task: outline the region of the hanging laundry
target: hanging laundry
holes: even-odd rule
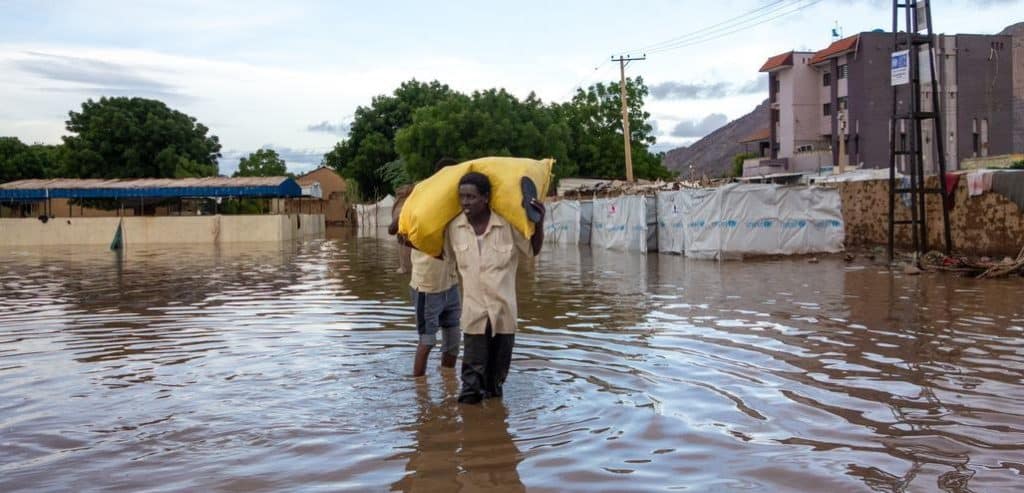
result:
[[[956,190],[960,179],[960,174],[951,172],[947,172],[945,175],[945,191],[948,198],[946,204],[947,210],[952,210],[955,205]]]
[[[969,196],[978,196],[984,193],[992,190],[993,171],[989,170],[981,170],[970,173],[967,175]]]

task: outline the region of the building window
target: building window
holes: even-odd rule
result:
[[[823,87],[824,86],[830,86],[831,84],[831,73],[829,72],[824,72],[822,78]]]
[[[846,110],[848,106],[847,99],[846,95],[842,97],[839,97],[837,100],[839,110]]]
[[[848,64],[838,65],[837,76],[838,79],[843,79],[847,78],[848,74]]]
[[[972,119],[972,157],[978,157],[980,153],[981,142],[980,141],[980,136],[977,119]]]
[[[981,119],[980,138],[980,155],[984,157],[989,155],[989,130],[988,119]]]
[[[822,107],[823,109],[823,116],[830,116],[831,114],[831,104],[829,103],[824,103]]]

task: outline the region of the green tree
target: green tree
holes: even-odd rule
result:
[[[426,84],[413,80],[404,83],[390,96],[377,96],[371,106],[358,108],[348,139],[340,142],[324,156],[323,163],[339,170],[345,177],[358,183],[364,199],[376,199],[392,191],[399,182],[424,178],[430,174],[437,159],[445,156],[462,160],[491,155],[509,155],[538,158],[553,157],[558,161],[554,169],[556,177],[575,176],[623,178],[625,174],[620,99],[618,83],[598,84],[577,92],[570,102],[546,105],[532,93],[522,101],[502,89],[491,89],[467,95],[456,92],[437,82]],[[649,147],[656,142],[642,104],[649,91],[641,78],[627,80],[632,156],[635,177],[648,179],[671,178],[672,174],[662,165],[661,156],[651,153]],[[398,173],[396,166],[404,166],[404,173]]]
[[[65,128],[74,135],[64,137],[66,152],[62,174],[69,177],[88,178],[176,178],[217,175],[221,146],[216,136],[207,135],[208,129],[193,117],[167,107],[163,102],[143,98],[105,97],[96,102],[90,99],[83,103],[81,112],[71,111]]]
[[[599,83],[577,91],[572,100],[553,108],[571,129],[570,160],[579,164],[579,174],[586,177],[605,178],[625,178],[624,141],[622,131],[621,93],[617,81],[606,84]],[[649,179],[667,179],[673,176],[662,164],[660,158],[648,150],[657,140],[652,134],[653,128],[648,122],[650,114],[643,110],[644,99],[649,93],[641,77],[627,79],[626,84],[630,130],[631,154],[635,177]]]
[[[743,169],[744,161],[748,159],[759,157],[759,154],[752,152],[743,152],[745,153],[740,153],[734,156],[731,171],[730,169],[731,174],[727,177],[743,177]]]
[[[271,149],[261,149],[249,154],[247,157],[240,158],[238,169],[232,176],[239,177],[268,176],[287,176],[286,162],[281,158],[275,150]]]
[[[428,83],[411,80],[402,83],[391,95],[381,95],[373,98],[370,106],[361,106],[357,109],[347,138],[337,143],[333,149],[325,155],[322,163],[336,169],[345,177],[356,181],[364,199],[377,199],[394,191],[391,182],[381,174],[380,168],[400,158],[394,147],[394,139],[397,132],[412,122],[414,112],[421,108],[433,105],[455,94],[448,86],[435,81]]]
[[[416,112],[413,123],[398,133],[395,140],[397,150],[406,164],[407,174],[414,179],[424,178],[432,173],[434,163],[442,157],[451,157],[461,161],[490,155],[531,157],[535,158],[554,157],[558,162],[555,171],[572,172],[573,164],[569,162],[567,146],[569,131],[565,123],[556,120],[552,111],[533,95],[522,102],[503,89],[474,92],[472,96],[455,95],[436,105],[422,108]]]
[[[58,174],[62,150],[62,146],[57,146],[38,144],[29,145],[22,143],[17,137],[0,137],[0,183],[18,180],[52,177]]]

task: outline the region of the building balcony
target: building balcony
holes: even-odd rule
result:
[[[782,172],[789,170],[789,158],[783,158],[773,159],[765,158],[749,158],[744,161],[743,166],[743,177],[758,176]]]

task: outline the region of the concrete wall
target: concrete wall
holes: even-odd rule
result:
[[[851,137],[852,145],[850,160],[851,165],[862,165],[868,168],[884,168],[889,166],[889,123],[892,111],[892,88],[890,84],[890,56],[892,49],[892,39],[889,33],[860,33],[856,55],[848,58],[848,131]]]
[[[44,223],[34,218],[0,218],[0,248],[11,246],[84,245],[109,246],[120,222],[122,225],[123,239],[126,245],[193,243],[216,243],[278,241],[321,235],[325,232],[324,216],[317,214],[294,214],[290,215],[256,215],[149,217],[89,217],[57,218]]]
[[[326,223],[324,215],[314,214],[296,214],[294,215],[286,215],[276,216],[281,219],[280,230],[282,240],[300,239],[306,237],[323,235],[326,230]],[[251,217],[260,217],[258,216],[248,216]]]
[[[123,218],[58,218],[44,223],[34,218],[6,218],[0,219],[0,247],[19,246],[31,246],[79,244],[86,245],[109,245],[113,238],[119,222]]]
[[[1015,256],[1024,244],[1024,213],[1015,203],[996,193],[988,193],[975,197],[968,197],[966,177],[962,177],[954,196],[954,208],[949,212],[954,251],[974,255],[1001,255]],[[847,246],[866,245],[888,245],[888,218],[889,182],[885,180],[870,181],[848,182],[836,184],[841,194]],[[930,194],[926,202],[928,221],[929,248],[942,251],[943,247],[942,215],[938,195]],[[910,226],[896,225],[897,248],[912,249],[911,231]],[[910,219],[910,210],[897,199],[896,206],[897,220]],[[929,177],[927,187],[937,187],[937,177]]]
[[[814,150],[816,151],[803,152],[797,153],[789,159],[789,171],[797,171],[806,172],[817,171],[822,167],[827,167],[832,166],[832,153],[826,150]]]
[[[1024,26],[1017,24],[1017,28],[1012,36],[1013,80],[1013,140],[1012,144],[1014,153],[1024,153]]]

